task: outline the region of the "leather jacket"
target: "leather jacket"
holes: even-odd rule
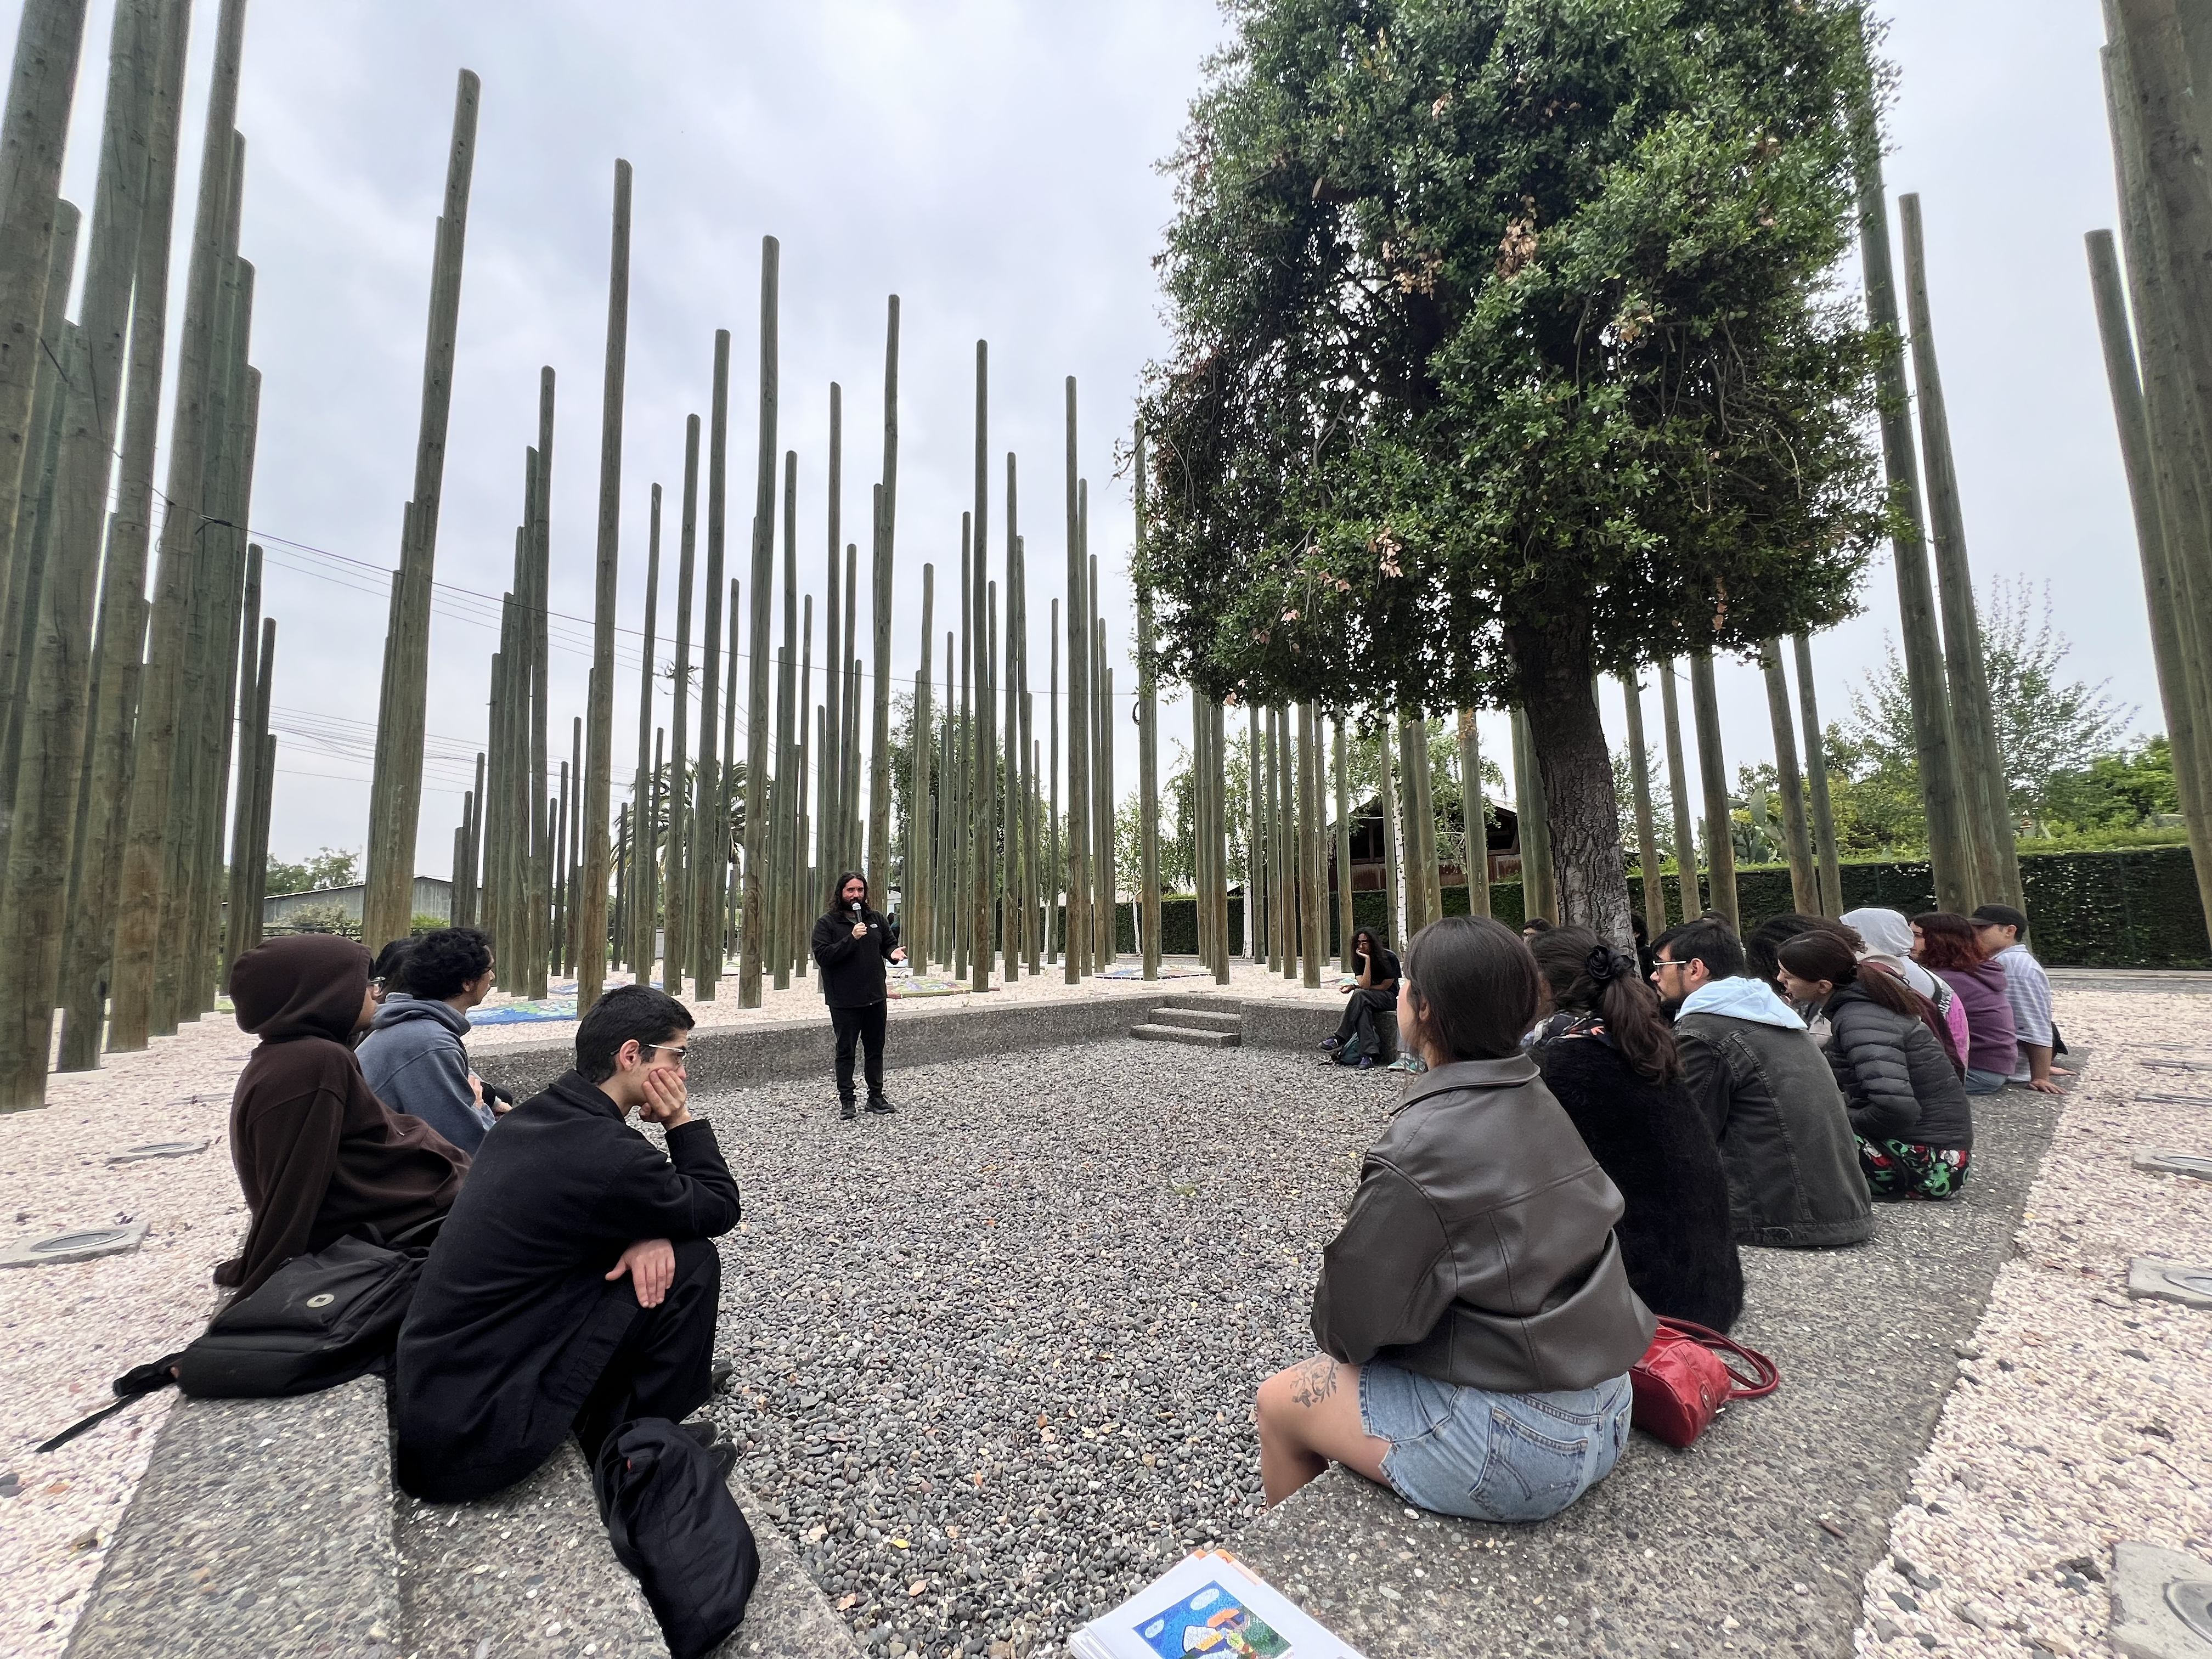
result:
[[[1454,1062],[1417,1077],[1368,1156],[1344,1226],[1326,1249],[1311,1321],[1319,1347],[1345,1363],[1381,1362],[1449,1383],[1516,1395],[1586,1389],[1624,1374],[1648,1347],[1656,1320],[1630,1287],[1613,1229],[1625,1204],[1524,1053],[1504,1059]]]

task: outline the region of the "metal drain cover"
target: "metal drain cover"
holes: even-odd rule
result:
[[[149,1143],[136,1146],[109,1155],[106,1161],[112,1165],[186,1156],[204,1150],[210,1143],[204,1139],[197,1140]]]
[[[0,1257],[0,1267],[35,1266],[73,1262],[133,1251],[142,1244],[148,1230],[147,1221],[138,1220],[123,1225],[76,1230],[55,1235],[22,1240]]]

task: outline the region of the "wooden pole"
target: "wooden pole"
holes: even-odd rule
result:
[[[656,812],[652,805],[660,766],[649,750],[655,728],[653,722],[662,491],[658,483],[650,485],[648,522],[648,561],[646,586],[635,774],[632,793],[635,836],[631,853],[635,865],[629,889],[635,896],[626,950],[635,983],[649,983],[653,960],[653,919],[648,871],[655,854]]]
[[[922,599],[920,661],[909,735],[908,793],[910,849],[904,890],[908,921],[902,933],[915,972],[927,972],[934,942],[934,897],[932,867],[936,820],[934,763],[936,714],[932,707],[934,610],[934,564],[925,561],[922,570]]]
[[[1937,901],[1941,908],[1965,914],[1973,907],[1974,873],[1952,715],[1925,550],[1920,482],[1914,449],[1876,118],[1869,99],[1857,115],[1858,196],[1861,248],[1869,320],[1887,345],[1875,363],[1879,416],[1886,473],[1899,527],[1892,545],[1899,590],[1901,634]],[[1735,907],[1732,890],[1714,906],[1732,916]],[[1699,712],[1699,744],[1705,746],[1705,722]]]
[[[1222,703],[1207,699],[1200,706],[1208,727],[1209,792],[1212,804],[1208,836],[1208,856],[1215,876],[1204,899],[1213,908],[1212,932],[1216,956],[1213,966],[1217,983],[1225,985],[1231,981],[1230,938],[1228,925],[1225,761],[1226,744],[1225,711]]]
[[[1048,808],[1049,878],[1046,885],[1048,960],[1065,951],[1066,923],[1062,910],[1066,870],[1061,854],[1061,821],[1060,802],[1061,702],[1060,694],[1060,603],[1054,599],[1049,604],[1048,642],[1049,674],[1048,699],[1050,749],[1046,774],[1050,797]]]
[[[791,981],[790,919],[794,880],[796,803],[793,799],[792,758],[794,744],[798,606],[795,528],[796,453],[785,453],[783,618],[782,641],[777,651],[775,715],[775,773],[771,809],[774,837],[768,915],[770,964],[775,990],[788,989]]]
[[[1091,630],[1085,605],[1086,568],[1079,520],[1076,380],[1071,374],[1065,381],[1066,597],[1068,695],[1067,793],[1068,799],[1066,944],[1064,979],[1068,985],[1079,982],[1091,959],[1092,931],[1090,902],[1091,825],[1089,792],[1089,748]]]
[[[1786,674],[1783,664],[1779,638],[1764,642],[1759,656],[1765,684],[1776,757],[1777,777],[1795,907],[1801,913],[1820,914],[1820,882],[1809,834]]]
[[[1700,914],[1705,906],[1698,879],[1698,844],[1692,834],[1692,814],[1687,782],[1688,765],[1680,713],[1674,662],[1670,657],[1659,665],[1663,724],[1667,744],[1668,779],[1678,875],[1680,919],[1686,921]]]
[[[817,790],[820,860],[825,878],[844,866],[837,827],[842,823],[844,809],[840,795],[843,728],[843,665],[852,643],[841,632],[842,387],[831,382],[828,487],[826,495],[827,534],[827,575],[824,614],[824,698]],[[814,895],[810,887],[802,917],[827,895]],[[800,940],[800,961],[803,967],[808,953],[807,941]],[[878,896],[878,906],[888,908],[888,894]]]
[[[1667,930],[1668,921],[1650,786],[1649,762],[1641,701],[1641,687],[1633,672],[1620,676],[1625,702],[1639,867],[1642,873],[1644,919],[1649,939],[1656,939]]]
[[[771,836],[767,821],[769,726],[770,604],[774,581],[774,532],[779,350],[777,324],[780,244],[772,237],[763,238],[758,382],[758,439],[750,580],[752,586],[749,639],[748,730],[738,978],[741,1008],[761,1006],[763,957],[767,947],[767,862]]]
[[[1942,635],[1970,854],[1979,896],[2017,906],[2022,902],[2013,817],[1990,696],[1963,523],[1963,511],[1935,343],[1918,196],[1908,193],[1899,198],[1905,266],[1907,311],[1936,571],[1942,598]]]
[[[813,595],[805,597],[797,696],[794,707],[798,728],[793,756],[796,768],[793,787],[794,848],[790,900],[787,911],[787,952],[793,962],[794,978],[804,979],[807,974],[809,902],[817,886],[810,860],[811,830],[808,805],[813,752],[805,714],[812,701],[811,659]]]
[[[715,890],[720,896],[715,914],[716,928],[710,943],[718,965],[738,935],[742,894],[734,883],[733,830],[739,808],[735,752],[736,678],[733,662],[731,672],[725,675],[722,719],[722,756],[719,770],[720,784],[716,807],[718,872]],[[732,632],[738,612],[739,581],[729,580],[726,613]]]
[[[180,744],[179,706],[192,562],[197,556],[209,441],[208,407],[216,371],[212,349],[222,292],[231,171],[226,161],[233,145],[245,0],[224,0],[220,9],[170,434],[167,498],[135,738],[133,785],[121,860],[111,995],[110,1048],[125,1051],[145,1048],[153,1032],[169,813]]]
[[[531,534],[527,566],[528,594],[524,616],[527,661],[527,764],[530,825],[526,845],[530,853],[524,896],[528,914],[522,944],[528,955],[528,971],[524,981],[529,997],[541,1000],[548,995],[551,945],[551,895],[556,849],[551,839],[554,816],[548,811],[550,635],[550,511],[556,391],[555,370],[542,365],[534,495],[527,519]]]
[[[1410,935],[1409,914],[1401,903],[1402,892],[1400,843],[1400,818],[1393,754],[1393,732],[1389,726],[1381,726],[1376,734],[1379,781],[1378,805],[1382,818],[1382,838],[1383,842],[1386,929],[1394,948],[1402,949]]]
[[[1556,923],[1560,921],[1548,827],[1548,813],[1540,760],[1524,710],[1514,712],[1517,770],[1522,772],[1522,825],[1524,916],[1541,916]]]
[[[700,418],[694,413],[686,419],[684,477],[679,534],[677,628],[673,674],[667,842],[665,855],[665,938],[662,965],[662,988],[669,994],[681,997],[685,968],[692,963],[691,936],[696,920],[698,871],[703,861],[696,856],[690,823],[690,727],[692,601],[695,585],[701,429]]]
[[[695,994],[702,1002],[717,1000],[723,955],[725,883],[729,876],[729,822],[722,809],[730,781],[722,771],[716,738],[722,680],[734,686],[738,672],[738,616],[724,613],[728,386],[731,335],[719,329],[714,337],[708,432],[707,547],[702,657],[699,739],[690,829],[693,913],[690,926]],[[740,964],[740,1000],[743,1005],[744,969]],[[764,720],[757,708],[754,715],[764,732]]]
[[[376,941],[405,934],[410,917],[415,846],[420,815],[427,691],[430,591],[434,565],[480,87],[475,73],[459,71],[444,204],[436,237],[414,489],[398,570],[394,575],[398,632],[386,640],[386,668],[389,701],[377,734],[363,905],[363,937]]]
[[[971,651],[963,648],[963,665],[969,670],[965,690],[973,695],[967,706],[968,819],[972,849],[968,873],[969,979],[972,991],[988,990],[994,953],[992,920],[992,896],[995,748],[993,739],[994,691],[988,617],[988,343],[979,339],[975,344],[973,465],[972,534],[968,538],[972,575],[966,592]]]
[[[33,423],[37,378],[46,358],[40,342],[52,337],[45,326],[60,211],[59,186],[87,17],[87,0],[27,0],[21,13],[4,112],[0,118],[0,222],[8,234],[0,239],[0,599],[7,599],[16,562],[13,538],[21,493],[37,481],[33,457],[45,431]]]
[[[1462,708],[1457,714],[1467,883],[1470,915],[1486,916],[1492,914],[1488,865],[1486,816],[1476,714],[1473,708]]]
[[[866,870],[872,891],[887,891],[889,861],[887,855],[890,812],[890,641],[897,486],[897,374],[900,301],[894,294],[888,297],[884,375],[883,476],[873,501],[872,626],[873,665]]]
[[[1297,830],[1296,763],[1288,708],[1279,704],[1270,709],[1270,738],[1273,811],[1273,927],[1276,941],[1273,954],[1276,966],[1285,978],[1297,978],[1301,940],[1298,929],[1299,881],[1295,853]]]
[[[1003,978],[1009,986],[1020,979],[1027,908],[1022,887],[1027,875],[1020,830],[1024,794],[1022,762],[1025,751],[1019,720],[1021,704],[1024,560],[1018,515],[1018,501],[1016,458],[1011,451],[1006,457],[1006,580],[1004,654],[994,658],[1001,664],[1003,714],[999,748],[1003,757],[1003,779],[999,814],[1002,847],[999,924]]]
[[[1352,856],[1351,800],[1348,775],[1349,757],[1347,736],[1342,717],[1334,720],[1332,773],[1335,826],[1334,846],[1339,969],[1343,973],[1353,973],[1351,942],[1357,926],[1354,912]]]
[[[611,864],[609,827],[613,727],[613,666],[620,538],[621,475],[629,299],[632,173],[626,160],[615,164],[596,551],[593,677],[591,684],[583,805],[585,842],[580,911],[578,1016],[586,1015],[604,989],[609,938],[606,913]]]
[[[1844,910],[1839,855],[1831,802],[1824,737],[1820,725],[1809,642],[1802,634],[1794,639],[1794,650],[1805,733],[1805,769],[1823,915],[1839,917]]]
[[[1327,940],[1326,886],[1322,853],[1322,750],[1314,707],[1310,702],[1298,705],[1298,732],[1300,756],[1299,837],[1303,906],[1302,910],[1303,984],[1309,988],[1319,988]]]
[[[260,678],[262,548],[256,544],[249,546],[243,622],[241,628],[243,658],[240,666],[236,720],[241,738],[231,821],[231,848],[226,889],[221,983],[228,988],[229,966],[241,950],[249,872],[246,856],[251,837],[252,810],[258,795],[256,772],[260,757],[262,727],[254,713]],[[465,796],[463,824],[456,829],[454,901],[459,902],[459,871],[460,838],[465,836],[468,801]]]
[[[1691,656],[1691,678],[1705,809],[1710,907],[1735,929],[1741,928],[1736,889],[1732,821],[1711,653],[1697,653]]]

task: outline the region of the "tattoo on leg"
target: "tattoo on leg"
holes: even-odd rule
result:
[[[1332,1358],[1324,1354],[1316,1356],[1299,1365],[1292,1389],[1293,1399],[1300,1407],[1311,1407],[1335,1394],[1338,1380],[1338,1364]]]

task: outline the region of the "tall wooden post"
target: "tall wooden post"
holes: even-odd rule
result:
[[[769,753],[770,599],[774,583],[774,535],[779,349],[777,326],[780,245],[774,237],[763,238],[758,378],[758,430],[750,571],[752,586],[749,635],[748,724],[738,980],[741,1008],[761,1006],[763,957],[768,947],[767,863],[771,836],[767,819]]]
[[[693,908],[690,932],[696,995],[702,1001],[716,1000],[723,957],[725,882],[729,878],[729,823],[722,807],[731,781],[724,775],[716,741],[722,679],[734,686],[737,674],[738,617],[723,612],[730,331],[718,329],[714,338],[708,431],[707,543],[698,756],[695,773],[690,836]],[[728,644],[726,665],[723,661],[725,640]]]
[[[1212,805],[1208,830],[1208,854],[1213,878],[1200,901],[1211,906],[1213,915],[1211,933],[1215,951],[1213,968],[1217,983],[1225,985],[1231,982],[1230,935],[1228,922],[1227,866],[1226,724],[1224,705],[1210,698],[1203,700],[1195,713],[1202,714],[1207,725],[1208,787]]]
[[[135,739],[132,790],[121,859],[111,994],[110,1048],[121,1050],[143,1049],[152,1036],[169,811],[181,736],[179,721],[186,616],[206,471],[209,401],[212,391],[214,335],[222,292],[231,171],[226,162],[233,144],[245,0],[224,0],[220,8],[170,435],[167,503]]]
[[[1935,343],[1918,196],[1908,193],[1899,198],[1905,264],[1907,309],[1930,522],[1942,602],[1942,634],[1965,816],[1978,896],[2017,906],[2022,902],[2014,823],[1989,685],[1963,523],[1963,512]]]
[[[718,874],[717,890],[721,896],[715,910],[716,929],[710,943],[719,962],[738,935],[742,895],[732,878],[735,854],[732,849],[739,799],[735,754],[735,725],[737,683],[732,662],[732,672],[724,675],[724,702],[722,713],[722,755],[719,772],[720,784],[716,808]],[[732,635],[738,611],[739,581],[730,579],[726,611]]]
[[[1937,899],[1940,908],[1964,914],[1973,907],[1973,862],[1963,802],[1958,754],[1925,549],[1920,482],[1914,447],[1876,119],[1869,100],[1858,115],[1857,156],[1860,240],[1869,320],[1889,343],[1876,362],[1876,379],[1885,471],[1900,526],[1892,544],[1899,596],[1900,628]],[[1733,891],[1714,907],[1733,916]],[[1701,713],[1699,744],[1705,742]]]
[[[795,527],[796,453],[786,451],[783,500],[784,557],[782,641],[777,650],[775,717],[775,759],[772,804],[771,888],[768,895],[768,927],[774,988],[788,989],[791,981],[790,927],[795,882],[795,832],[797,814],[793,770],[795,742],[798,605]]]
[[[1390,725],[1379,726],[1376,733],[1380,788],[1378,799],[1383,842],[1386,928],[1394,948],[1402,950],[1413,930],[1410,909],[1401,902],[1403,897],[1399,810],[1393,753],[1395,724],[1398,717],[1393,713]]]
[[[1339,966],[1342,972],[1354,973],[1352,939],[1356,929],[1352,856],[1351,799],[1348,775],[1349,750],[1343,718],[1334,720],[1332,774],[1335,827],[1334,846]]]
[[[1654,940],[1667,930],[1668,923],[1650,786],[1649,760],[1643,715],[1640,684],[1632,671],[1620,676],[1626,707],[1638,860],[1643,882],[1644,912],[1648,936]]]
[[[1048,634],[1049,672],[1048,702],[1050,748],[1046,773],[1050,799],[1048,805],[1048,856],[1050,876],[1046,884],[1047,959],[1065,952],[1066,924],[1062,907],[1066,870],[1061,854],[1062,828],[1060,805],[1061,700],[1060,693],[1060,601],[1050,601]]]
[[[1781,798],[1786,851],[1796,908],[1802,913],[1820,914],[1819,878],[1810,839],[1786,673],[1782,660],[1779,638],[1765,641],[1759,653],[1766,690],[1776,757],[1778,793]]]
[[[972,848],[968,878],[969,973],[972,990],[988,990],[994,953],[992,920],[992,877],[995,762],[992,660],[988,623],[988,395],[987,342],[978,340],[975,346],[973,465],[972,533],[969,539],[971,576],[967,590],[972,655],[968,734],[969,779],[968,822]]]
[[[465,69],[459,73],[443,213],[438,222],[415,479],[398,570],[393,577],[394,629],[386,647],[386,694],[377,737],[363,903],[363,937],[373,941],[405,935],[410,921],[415,848],[420,814],[428,676],[429,605],[442,494],[442,481],[480,88],[477,76]]]
[[[690,706],[692,695],[691,629],[696,542],[701,423],[694,413],[686,419],[684,477],[679,534],[677,629],[673,670],[665,878],[665,936],[662,968],[662,988],[669,995],[682,995],[684,970],[692,962],[691,939],[698,907],[696,884],[700,865],[690,826]]]
[[[1327,952],[1326,885],[1322,848],[1323,799],[1321,776],[1322,750],[1313,703],[1307,702],[1298,705],[1300,874],[1304,890],[1302,912],[1303,984],[1310,989],[1320,988],[1322,962]]]
[[[923,566],[921,652],[910,732],[908,787],[910,848],[904,888],[907,922],[902,933],[915,972],[926,972],[933,954],[935,901],[932,867],[936,817],[934,763],[936,714],[932,706],[934,611],[934,564],[926,561]]]
[[[1733,927],[1740,930],[1733,839],[1733,824],[1723,756],[1711,656],[1698,652],[1691,656],[1691,678],[1705,810],[1710,907]]]
[[[528,681],[527,749],[530,854],[523,895],[527,914],[522,945],[529,955],[525,983],[528,996],[542,1000],[548,994],[551,943],[551,893],[556,850],[550,840],[552,815],[548,811],[550,633],[550,513],[556,401],[556,375],[551,366],[540,367],[539,425],[534,499],[529,517],[528,594],[524,617]]]
[[[87,16],[87,0],[27,0],[21,14],[3,116],[0,116],[0,223],[8,232],[0,240],[0,601],[7,598],[14,557],[14,530],[20,495],[33,477],[31,456],[39,437],[33,431],[33,408],[39,368],[58,210],[60,180]]]
[[[1698,844],[1692,832],[1693,819],[1687,781],[1688,768],[1680,713],[1674,662],[1670,657],[1659,665],[1663,724],[1668,751],[1668,783],[1678,873],[1678,893],[1680,919],[1686,921],[1700,914],[1705,906],[1698,879]]]
[[[1469,914],[1480,917],[1492,915],[1488,865],[1486,817],[1476,713],[1472,708],[1459,709],[1457,718]]]
[[[826,877],[844,866],[837,832],[844,811],[838,791],[842,775],[841,748],[843,733],[843,664],[851,643],[841,635],[842,387],[830,383],[830,420],[827,494],[827,576],[824,615],[824,696],[817,791],[818,830],[821,841],[820,864]],[[879,906],[888,906],[888,894],[878,896]],[[801,939],[801,963],[805,962],[807,942]],[[810,890],[807,897],[816,903],[822,900]],[[801,915],[808,914],[811,905],[801,905]]]
[[[1301,941],[1299,928],[1300,883],[1295,851],[1297,833],[1297,762],[1288,708],[1279,705],[1270,708],[1271,792],[1273,815],[1271,840],[1273,898],[1272,925],[1275,942],[1272,952],[1273,961],[1285,978],[1297,978]]]
[[[1513,714],[1517,802],[1520,815],[1524,917],[1540,916],[1559,922],[1548,827],[1548,814],[1540,766],[1524,710],[1516,708]]]
[[[1071,374],[1065,382],[1067,710],[1067,902],[1065,983],[1079,983],[1092,955],[1092,921],[1089,904],[1091,874],[1091,805],[1089,796],[1089,748],[1091,630],[1085,605],[1086,571],[1079,521],[1076,380]]]
[[[1794,639],[1794,652],[1805,734],[1805,769],[1820,886],[1821,914],[1839,917],[1844,911],[1839,854],[1832,807],[1824,737],[1819,719],[1809,640],[1802,634]]]
[[[609,940],[607,911],[611,859],[609,828],[613,726],[614,635],[618,581],[623,402],[626,373],[632,177],[629,163],[618,158],[615,166],[596,547],[593,675],[589,691],[588,735],[583,795],[585,842],[580,908],[577,1006],[580,1017],[588,1012],[604,989]]]
[[[1003,906],[1006,981],[1011,984],[1019,976],[1024,957],[1032,975],[1037,965],[1029,954],[1034,921],[1035,854],[1027,836],[1031,783],[1027,763],[1031,746],[1028,735],[1026,570],[1025,542],[1018,529],[1018,478],[1015,456],[1007,452],[1006,516],[1008,529],[1008,608],[1005,661],[1006,842],[1008,874]]]
[[[648,983],[653,962],[653,919],[648,871],[654,859],[657,816],[652,802],[657,791],[658,763],[652,757],[653,723],[662,490],[658,483],[651,484],[648,520],[648,562],[646,585],[635,773],[632,793],[633,861],[635,866],[629,890],[634,897],[626,952],[635,983]]]
[[[888,844],[890,815],[890,635],[894,570],[897,472],[897,383],[899,297],[888,297],[884,375],[883,476],[873,498],[873,534],[872,618],[873,655],[866,872],[872,892],[887,892],[889,871]]]
[[[255,775],[260,756],[262,726],[255,720],[254,705],[258,690],[261,617],[262,547],[249,545],[236,703],[236,722],[240,738],[231,823],[231,849],[225,889],[226,912],[221,950],[221,984],[228,987],[229,966],[240,951],[249,872],[245,855],[251,838],[252,807],[258,796]],[[464,798],[464,824],[457,829],[455,902],[459,903],[459,837],[465,835],[468,801]]]

